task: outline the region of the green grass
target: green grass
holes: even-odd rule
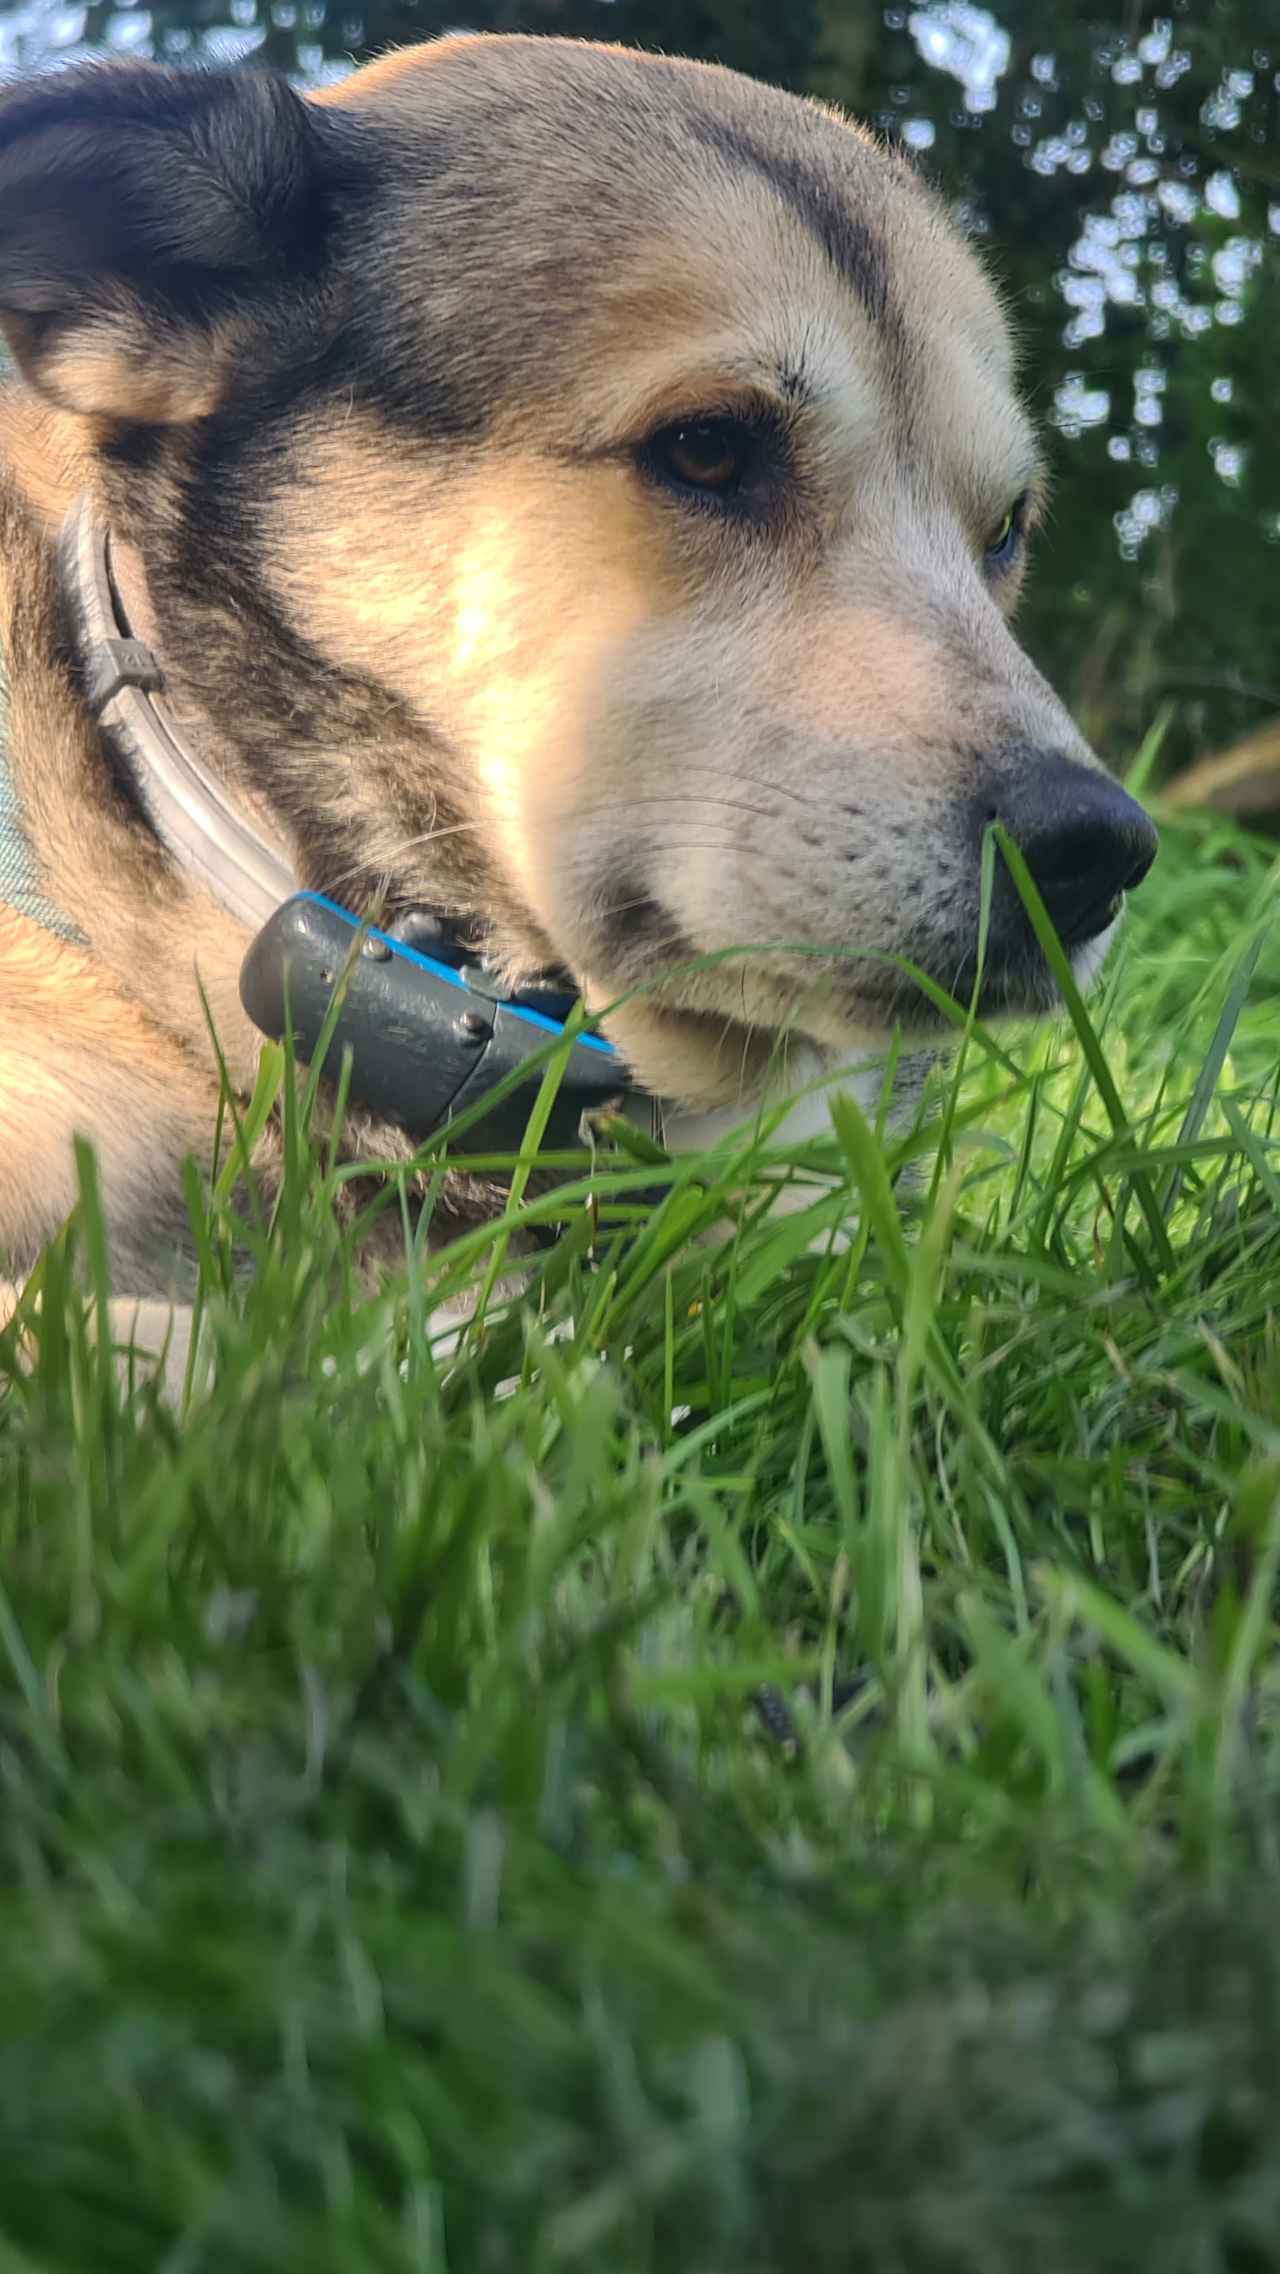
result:
[[[0,1349],[0,2274],[552,2274],[864,2274],[1211,2274],[1280,2268],[1280,1746],[1276,1625],[1280,1519],[1280,952],[1266,852],[1216,822],[1171,826],[1086,1052],[1070,1028],[968,1039],[937,1158],[909,1131],[882,1150],[852,1111],[832,1147],[793,1155],[757,1136],[745,1161],[655,1166],[618,1153],[531,1211],[566,1223],[523,1307],[498,1301],[501,1234],[485,1233],[370,1301],[351,1274],[331,1169],[293,1121],[289,1188],[248,1285],[233,1282],[225,1196],[199,1202],[214,1383],[180,1422],[147,1384],[122,1385],[52,1255],[32,1362]],[[493,1283],[484,1317],[451,1356],[430,1343],[430,1303],[476,1275]],[[768,1184],[812,1181],[809,1214],[766,1219]],[[99,1298],[105,1286],[89,1172],[79,1240]]]

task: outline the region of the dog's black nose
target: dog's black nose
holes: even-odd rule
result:
[[[1023,854],[1061,940],[1066,947],[1080,946],[1104,929],[1118,911],[1120,896],[1143,881],[1156,855],[1159,837],[1143,809],[1110,777],[1064,758],[1029,765],[998,799],[998,816]]]

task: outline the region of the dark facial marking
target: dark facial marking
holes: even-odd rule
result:
[[[803,368],[787,365],[779,369],[778,379],[781,392],[789,403],[805,403],[810,394],[810,382],[807,374]]]
[[[633,970],[659,956],[664,963],[694,960],[696,951],[677,929],[669,913],[637,881],[624,873],[612,880],[600,910],[600,933],[609,955]]]
[[[884,238],[865,216],[856,212],[833,188],[820,169],[793,155],[772,152],[755,143],[751,137],[714,116],[700,115],[691,123],[696,137],[725,160],[760,177],[790,204],[822,247],[837,272],[851,284],[872,320],[882,326],[890,325],[889,262]]]

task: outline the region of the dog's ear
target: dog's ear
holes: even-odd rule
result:
[[[0,98],[0,325],[25,379],[65,409],[111,421],[177,425],[213,410],[223,385],[218,328],[245,298],[317,274],[324,262],[331,198],[325,160],[329,123],[277,76],[255,71],[174,71],[144,63],[81,67],[12,88]]]

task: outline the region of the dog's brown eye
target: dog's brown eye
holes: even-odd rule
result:
[[[654,434],[643,453],[651,472],[677,489],[702,493],[717,498],[730,498],[742,487],[757,454],[757,437],[746,423],[726,416],[677,422]]]

